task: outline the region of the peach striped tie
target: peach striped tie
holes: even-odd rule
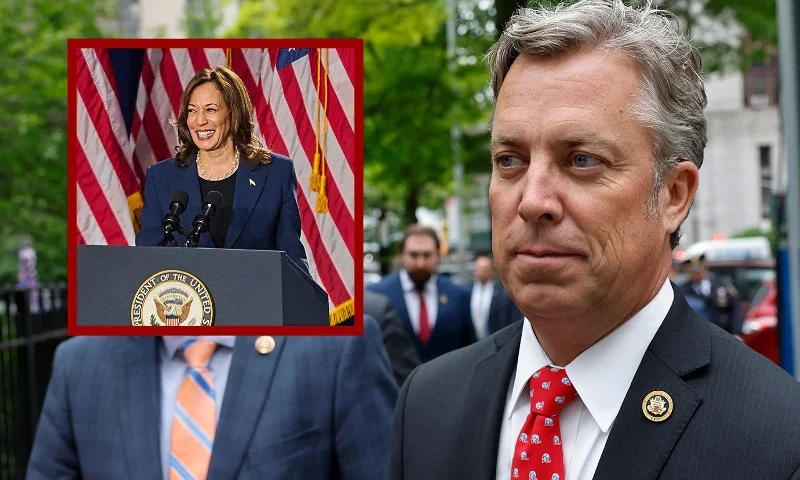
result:
[[[207,365],[217,346],[215,342],[204,340],[188,340],[182,348],[184,358],[189,367],[187,374],[178,392],[172,424],[172,432],[169,480],[205,480],[207,475],[214,438],[216,421],[215,394],[211,377]]]

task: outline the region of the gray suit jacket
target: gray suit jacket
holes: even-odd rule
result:
[[[263,356],[254,349],[255,337],[239,337],[236,342],[213,447],[208,479],[356,479],[371,480],[386,477],[392,411],[398,389],[391,374],[378,327],[372,318],[365,319],[364,337],[277,337],[274,352]],[[162,478],[159,444],[160,418],[160,385],[157,355],[159,337],[77,337],[61,343],[55,355],[54,368],[38,427],[28,469],[28,480],[105,479],[156,480]]]
[[[364,313],[373,317],[378,321],[382,332],[385,345],[395,377],[399,385],[402,385],[408,376],[421,362],[414,344],[407,333],[403,324],[397,315],[388,297],[365,289],[364,294]]]
[[[741,479],[800,480],[800,383],[762,356],[692,311],[678,289],[673,286],[675,301],[644,356],[612,428],[594,477],[598,480],[713,479],[737,480]],[[500,430],[508,386],[514,371],[521,338],[521,323],[516,323],[478,343],[439,358],[416,369],[403,386],[395,413],[389,480],[494,479]],[[670,418],[655,424],[644,417],[641,402],[650,392],[660,390],[670,393],[675,407]]]

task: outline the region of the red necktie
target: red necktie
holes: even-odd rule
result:
[[[530,380],[530,389],[531,409],[517,439],[512,464],[511,479],[540,480],[565,480],[563,453],[561,443],[561,435],[558,414],[563,406],[576,396],[576,392],[566,374],[566,370],[553,367],[545,367],[533,374]]]
[[[420,301],[419,318],[419,332],[418,334],[420,342],[424,345],[426,344],[430,336],[430,328],[426,305],[424,298],[424,288],[417,288],[416,290],[419,296]]]

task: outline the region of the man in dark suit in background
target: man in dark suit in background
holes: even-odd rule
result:
[[[705,96],[700,55],[669,17],[649,6],[628,6],[621,0],[585,0],[553,8],[523,9],[511,18],[488,57],[496,100],[491,131],[493,168],[489,190],[494,258],[504,287],[527,318],[481,341],[418,367],[405,382],[394,413],[390,480],[522,479],[555,480],[755,479],[800,480],[800,382],[689,308],[681,292],[667,278],[680,227],[695,197],[706,139]]]
[[[370,290],[386,295],[390,300],[413,340],[423,362],[428,361],[443,354],[470,344],[476,340],[470,313],[470,295],[469,290],[452,282],[448,279],[436,274],[440,258],[440,243],[436,232],[431,228],[418,225],[411,225],[405,230],[401,245],[401,258],[403,267],[399,273],[388,276],[378,283],[370,286]]]
[[[384,295],[367,290],[364,290],[364,313],[376,319],[381,329],[386,350],[398,385],[402,385],[408,376],[421,362],[415,346],[407,332],[404,325],[397,315],[388,298]]]
[[[57,348],[52,376],[39,422],[26,478],[30,480],[81,479],[85,480],[198,478],[213,480],[293,479],[298,478],[371,480],[386,477],[391,417],[398,388],[391,374],[378,327],[372,318],[365,319],[363,336],[349,337],[75,337],[64,342]],[[197,347],[206,356],[197,359]]]
[[[475,282],[472,287],[471,302],[471,314],[477,338],[482,339],[523,318],[522,314],[507,294],[501,283],[494,278],[494,268],[492,259],[487,256],[479,256],[475,262]]]
[[[679,286],[691,307],[705,318],[733,335],[741,338],[744,319],[744,313],[740,303],[740,296],[733,286],[720,279],[708,271],[708,267],[704,254],[684,261],[688,275],[688,280]]]

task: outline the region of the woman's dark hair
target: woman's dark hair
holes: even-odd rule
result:
[[[183,92],[177,126],[179,144],[176,148],[175,160],[178,166],[185,167],[193,160],[198,151],[187,124],[188,112],[188,106],[192,93],[196,87],[206,83],[212,83],[219,91],[230,113],[230,128],[228,134],[232,139],[234,147],[239,150],[240,155],[249,165],[267,164],[271,163],[270,151],[264,147],[258,138],[254,135],[253,108],[249,95],[240,77],[226,67],[221,66],[213,69],[204,69],[196,74],[188,84]],[[223,144],[228,138],[222,138]]]

